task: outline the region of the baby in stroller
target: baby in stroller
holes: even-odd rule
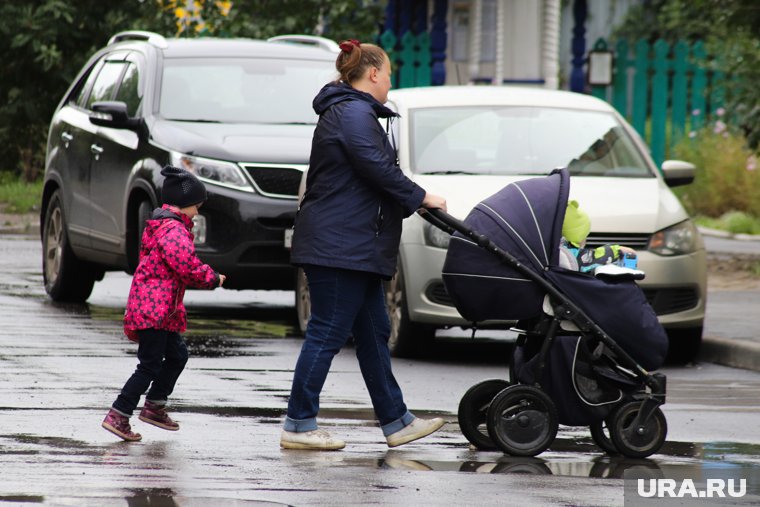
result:
[[[474,323],[497,320],[517,322],[518,339],[511,359],[509,380],[493,379],[474,385],[462,398],[459,408],[460,429],[470,442],[478,448],[498,448],[511,455],[534,456],[549,448],[555,437],[559,424],[589,427],[595,442],[605,451],[633,457],[646,457],[658,451],[666,438],[667,424],[659,406],[665,402],[665,375],[648,372],[661,366],[667,350],[667,337],[641,290],[630,277],[599,278],[560,266],[560,239],[568,200],[570,179],[567,170],[561,168],[544,177],[516,181],[477,205],[462,223],[439,211],[427,213],[432,224],[456,232],[452,237],[443,270],[443,280],[460,314]]]
[[[586,248],[586,241],[591,228],[590,218],[580,207],[578,201],[572,200],[567,203],[562,229],[562,236],[560,244],[560,251],[559,264],[562,268],[597,274],[597,270],[606,266],[616,266],[633,270],[637,269],[637,255],[635,250],[626,246],[614,244],[607,244],[594,248]],[[643,279],[643,272],[637,273],[620,270],[601,269],[598,274],[607,275],[615,273],[622,275],[627,274],[636,279]]]

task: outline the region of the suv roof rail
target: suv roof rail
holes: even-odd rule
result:
[[[167,48],[168,44],[165,38],[159,34],[153,32],[133,30],[134,31],[126,31],[118,33],[109,39],[108,44],[109,45],[119,42],[134,40],[146,41],[150,44],[163,49]]]
[[[268,38],[267,42],[278,42],[293,43],[318,47],[336,53],[340,52],[339,44],[332,40],[324,37],[309,35],[289,34],[287,35],[282,35]]]

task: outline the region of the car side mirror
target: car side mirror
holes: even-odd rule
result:
[[[694,182],[696,166],[688,162],[677,160],[665,160],[661,167],[665,182],[670,187],[686,185]]]
[[[135,129],[139,124],[139,119],[129,117],[126,103],[119,101],[101,101],[92,104],[92,112],[89,117],[91,123],[95,125],[120,129]]]

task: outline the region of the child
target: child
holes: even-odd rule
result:
[[[155,210],[146,224],[141,243],[139,264],[134,274],[124,317],[124,331],[129,339],[139,343],[138,354],[139,364],[125,385],[102,423],[102,427],[126,441],[140,441],[141,435],[131,431],[129,420],[142,395],[150,388],[139,416],[140,420],[166,430],[176,431],[180,426],[167,415],[165,405],[188,359],[187,348],[180,334],[186,330],[186,312],[182,301],[186,286],[207,289],[221,287],[225,278],[197,258],[193,243],[192,220],[207,197],[206,189],[201,181],[192,174],[180,168],[167,166],[161,172],[165,177],[162,189],[163,207]]]
[[[626,256],[636,258],[636,252],[631,248],[619,245],[603,245],[594,249],[585,248],[586,239],[590,231],[591,224],[588,215],[579,208],[579,203],[574,200],[570,200],[567,205],[562,231],[563,236],[560,247],[560,266],[570,269],[585,272],[594,272],[598,267],[614,263],[623,267]],[[636,268],[635,264],[624,266]]]

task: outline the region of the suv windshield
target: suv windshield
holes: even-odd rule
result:
[[[159,109],[160,115],[169,120],[232,123],[301,124],[316,124],[318,118],[312,107],[312,101],[322,86],[336,77],[333,63],[329,61],[283,60],[244,58],[185,58],[179,59],[167,59],[164,64]]]
[[[531,174],[546,174],[556,167],[568,167],[571,175],[602,176],[652,177],[653,175],[628,134],[612,114],[603,112],[534,107],[492,107],[457,107],[420,109],[410,112],[412,171],[416,173]]]

